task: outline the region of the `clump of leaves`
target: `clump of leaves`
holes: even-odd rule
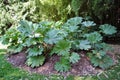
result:
[[[109,67],[113,65],[113,60],[109,57],[111,56],[106,55],[106,52],[102,50],[99,51],[93,50],[92,53],[88,53],[88,54],[90,58],[91,63],[96,67],[98,66],[102,68],[103,69],[109,68]]]
[[[31,68],[38,67],[39,67],[41,64],[42,66],[45,60],[45,57],[43,56],[32,56],[28,58],[26,63],[28,64],[26,65],[33,67]]]
[[[16,28],[10,28],[6,33],[1,39],[3,44],[9,44],[8,47],[9,50],[15,53],[19,52],[23,50],[26,50],[27,58],[26,64],[29,66],[33,67],[37,67],[42,65],[44,64],[46,59],[48,56],[50,57],[55,54],[58,54],[56,55],[60,56],[60,61],[56,62],[54,67],[57,71],[62,72],[70,70],[71,66],[71,64],[77,63],[80,59],[80,53],[77,53],[79,49],[80,50],[85,50],[89,52],[89,57],[91,62],[94,66],[98,66],[104,69],[107,68],[113,64],[113,62],[111,58],[105,53],[110,49],[107,44],[103,43],[102,38],[103,40],[103,34],[108,35],[110,35],[116,32],[116,28],[115,27],[108,24],[100,25],[99,29],[101,29],[97,31],[93,28],[98,26],[92,21],[86,21],[84,18],[80,17],[75,17],[70,19],[65,23],[63,24],[59,22],[41,21],[43,22],[37,23],[33,23],[29,21],[24,20],[20,21],[19,26]],[[111,33],[109,32],[110,30],[111,32]]]
[[[103,32],[105,34],[110,35],[116,33],[116,28],[111,25],[107,24],[102,25],[100,26],[101,32]]]

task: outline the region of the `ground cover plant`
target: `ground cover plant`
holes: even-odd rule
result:
[[[92,21],[87,20],[81,17],[76,17],[66,20],[68,21],[64,23],[59,21],[57,22],[43,21],[39,23],[34,23],[30,21],[25,20],[21,20],[19,24],[19,26],[10,28],[7,32],[6,30],[6,34],[2,36],[1,40],[3,44],[7,44],[9,52],[12,53],[16,54],[24,50],[27,55],[26,65],[33,67],[38,67],[43,65],[48,57],[52,57],[51,56],[56,54],[56,55],[60,56],[60,60],[54,65],[54,68],[59,72],[63,72],[67,71],[71,69],[71,64],[73,64],[79,61],[81,56],[78,52],[82,50],[86,51],[89,58],[91,62],[95,67],[99,67],[103,69],[109,68],[109,67],[113,65],[113,60],[107,54],[107,52],[110,48],[107,44],[102,41],[103,39],[103,35],[110,35],[116,33],[116,28],[113,26],[108,24],[98,25],[97,25]],[[96,27],[100,27],[98,28],[96,30]]]

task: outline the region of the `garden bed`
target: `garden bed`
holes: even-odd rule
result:
[[[27,66],[25,62],[26,62],[26,53],[23,52],[25,51],[18,53],[20,54],[15,54],[11,55],[7,58],[9,62],[13,64],[15,66],[28,71],[32,73],[37,73],[41,74],[48,75],[56,74],[65,76],[72,75],[85,75],[83,76],[88,75],[95,75],[100,73],[104,71],[105,70],[98,68],[100,67],[96,67],[92,66],[92,64],[90,62],[88,57],[86,57],[86,53],[83,51],[82,51],[79,53],[81,57],[81,59],[76,63],[72,65],[71,69],[67,72],[60,73],[55,70],[54,68],[54,64],[58,61],[59,61],[59,56],[55,55],[50,58],[48,58],[48,61],[47,59],[43,66],[35,68],[30,68],[32,67]],[[120,50],[120,46],[118,45],[111,45],[114,49],[114,51],[112,52],[108,52],[107,55],[108,55],[114,60],[114,64],[116,64],[118,62],[117,59],[117,53],[119,56]]]

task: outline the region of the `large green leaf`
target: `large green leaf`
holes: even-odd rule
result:
[[[38,29],[39,25],[38,24],[34,24],[31,22],[25,20],[21,20],[23,21],[20,21],[20,26],[18,28],[19,31],[26,36],[33,36],[37,29]]]
[[[71,43],[68,41],[62,40],[57,43],[56,44],[53,49],[51,53],[52,54],[56,53],[56,54],[60,55],[64,55],[68,54],[71,47]]]
[[[42,54],[43,52],[43,48],[42,47],[38,48],[39,47],[32,47],[34,48],[30,48],[27,50],[29,58],[31,56],[37,56]]]
[[[39,26],[39,27],[36,32],[40,33],[43,37],[44,37],[47,32],[53,27],[53,22],[45,21],[43,21],[38,24]]]
[[[116,33],[117,32],[115,27],[111,25],[107,24],[103,24],[105,25],[102,25],[99,27],[103,33],[110,35]]]
[[[37,38],[27,38],[23,40],[24,42],[23,41],[23,46],[31,47],[29,46],[33,45],[37,45],[35,44],[42,42],[40,41],[44,41],[41,39],[41,37]]]
[[[106,52],[102,50],[98,51],[96,50],[92,50],[92,52],[95,56],[96,57],[100,59],[107,54],[106,53]]]
[[[29,46],[33,45],[33,41],[35,41],[31,38],[26,38],[24,41],[23,46],[31,47]]]
[[[26,63],[27,65],[33,67],[31,68],[37,67],[41,65],[43,65],[44,61],[45,61],[45,57],[41,55],[42,56],[32,56],[27,59]]]
[[[80,42],[79,40],[79,45],[77,45],[78,48],[84,50],[89,50],[91,47],[90,42],[87,40],[81,40]]]
[[[81,23],[83,19],[82,17],[73,17],[75,18],[70,18],[65,24],[65,25],[72,26],[76,26],[80,24],[81,24]]]
[[[46,43],[51,44],[57,43],[57,42],[61,40],[66,36],[64,32],[60,30],[54,29],[50,29],[52,30],[48,31],[44,40]]]
[[[56,62],[55,67],[56,70],[60,72],[64,72],[69,70],[70,68],[70,64],[69,60],[64,57],[62,57],[60,61],[61,62]]]
[[[29,22],[25,20],[26,21],[21,20],[23,21],[20,21],[20,27],[19,25],[18,30],[22,33],[27,36],[31,34],[33,30],[32,31],[32,26],[33,26],[32,22]]]
[[[75,32],[78,28],[80,26],[70,26],[68,27],[64,27],[64,29],[70,32]]]
[[[100,33],[96,32],[91,32],[93,33],[86,34],[83,36],[87,38],[87,40],[88,40],[92,43],[96,43],[102,40],[102,37]]]
[[[77,53],[73,52],[70,57],[70,62],[74,63],[78,62],[79,59],[80,61],[80,57]]]
[[[54,29],[50,29],[52,30],[48,31],[44,40],[46,43],[51,44],[57,43],[59,41],[63,39],[64,35],[65,34],[61,33],[61,30]]]
[[[94,56],[93,55],[90,59],[92,64],[94,64],[94,66],[98,66],[103,69],[104,69],[108,68],[113,65],[113,61],[111,57],[110,59],[110,57],[106,55],[105,57],[104,55],[101,59]]]
[[[105,43],[97,43],[95,44],[94,44],[93,48],[97,50],[101,50],[108,51],[113,50],[111,46]]]
[[[74,17],[76,18],[71,18],[63,25],[63,29],[70,32],[75,32],[78,28],[79,26],[77,25],[81,24],[82,20],[82,17]]]
[[[89,27],[97,25],[92,21],[85,21],[81,23],[83,24],[82,25],[86,27]]]

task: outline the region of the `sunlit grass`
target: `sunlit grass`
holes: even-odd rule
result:
[[[5,49],[0,49],[0,54],[6,54],[7,50]]]

